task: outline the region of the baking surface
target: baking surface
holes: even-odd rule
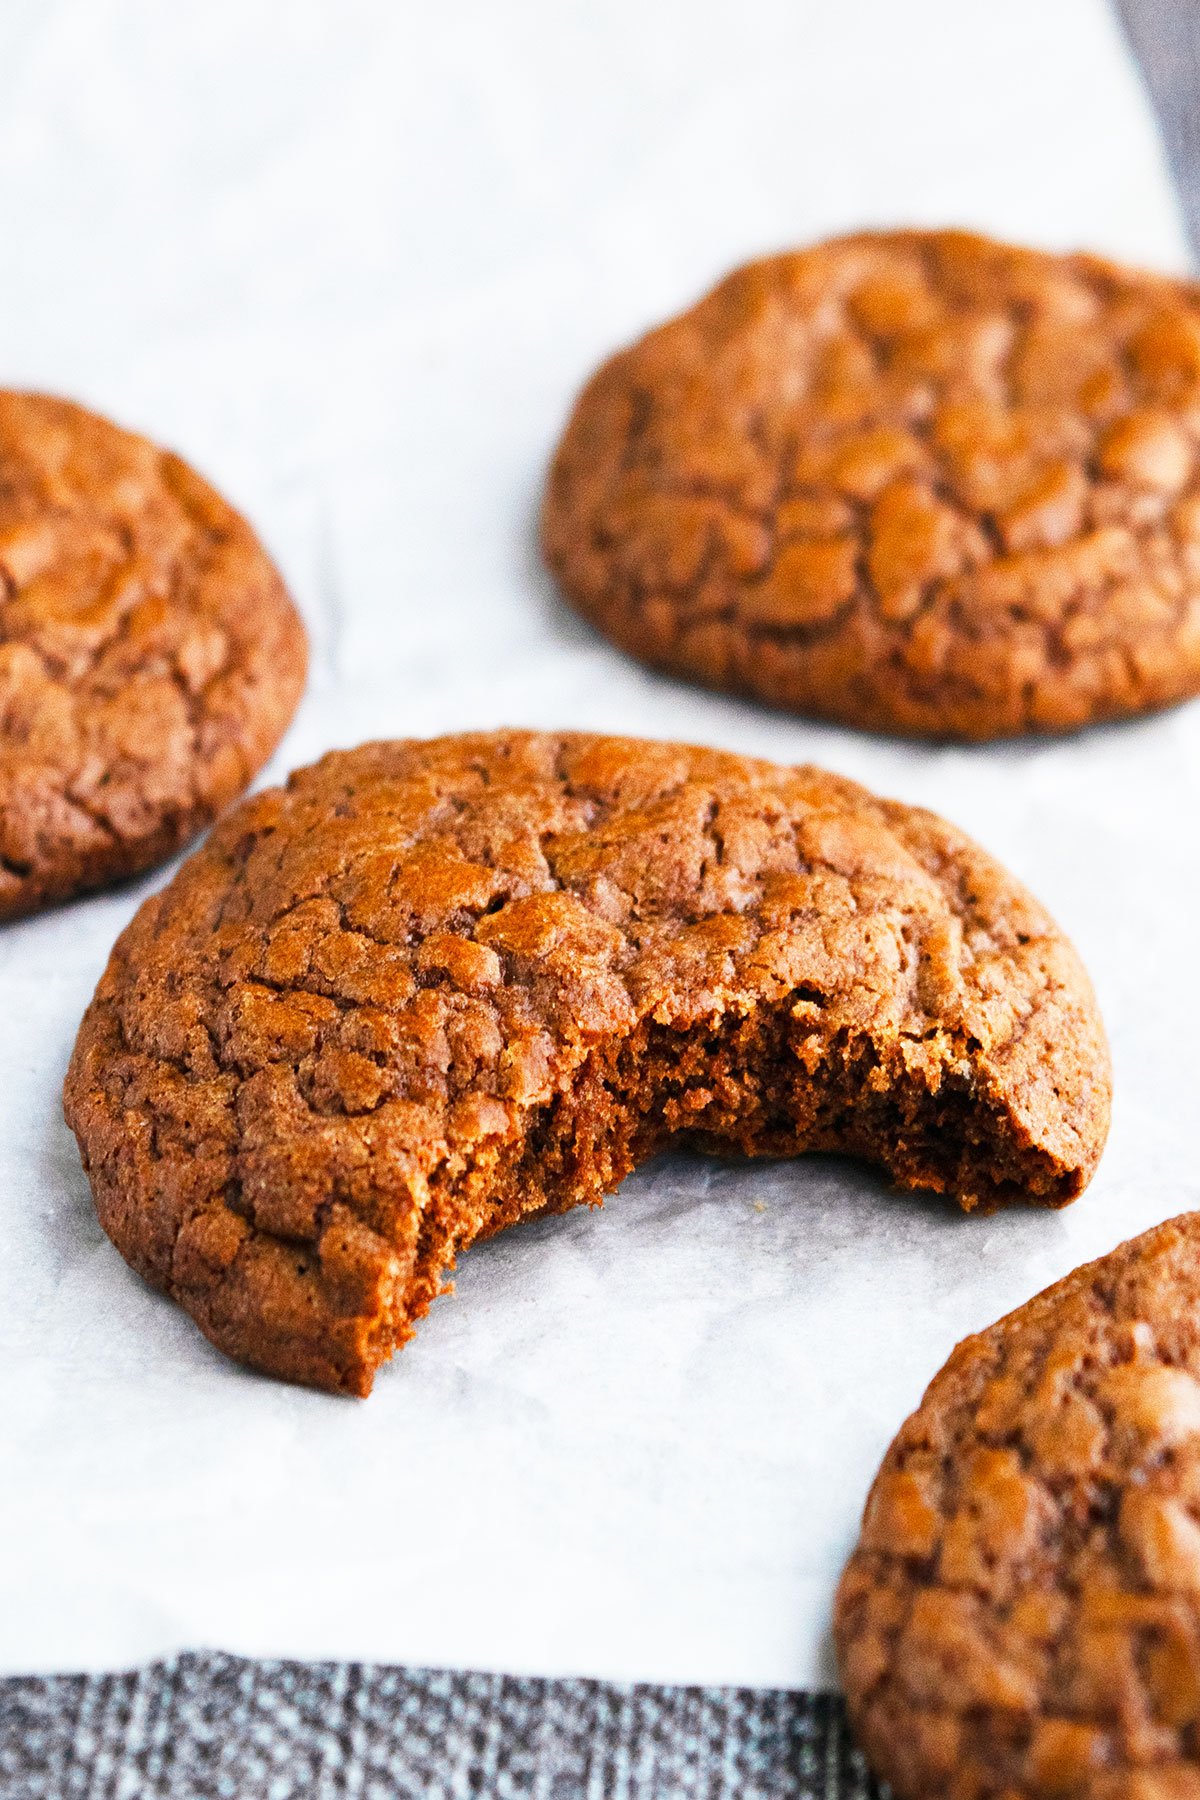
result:
[[[0,1668],[120,1666],[181,1647],[686,1681],[827,1685],[829,1597],[879,1455],[953,1342],[1093,1253],[1200,1200],[1194,1149],[1200,707],[1067,742],[978,750],[916,749],[765,713],[644,675],[559,606],[538,567],[532,527],[544,464],[575,389],[600,355],[693,297],[740,257],[859,224],[954,222],[1182,269],[1183,239],[1138,77],[1098,0],[1032,0],[968,9],[946,0],[667,5],[339,8],[226,3],[198,10],[57,1],[6,6],[0,29],[0,217],[7,246],[3,382],[67,392],[180,449],[248,512],[280,559],[314,636],[314,677],[273,773],[360,738],[512,723],[676,736],[834,768],[956,819],[1027,880],[1075,938],[1095,978],[1113,1042],[1117,1096],[1111,1145],[1091,1191],[1068,1213],[966,1220],[831,1159],[755,1167],[669,1157],[638,1174],[602,1212],[541,1223],[469,1253],[457,1284],[362,1406],[284,1388],[228,1366],[174,1308],[139,1285],[100,1233],[57,1097],[76,1024],[117,931],[157,880],[4,930],[0,946]]]

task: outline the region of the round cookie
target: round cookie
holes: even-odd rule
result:
[[[838,1589],[835,1634],[852,1723],[876,1772],[902,1800],[1000,1800],[1193,1800],[1200,1792],[1200,1213],[1172,1220],[1075,1272],[987,1330],[959,1345],[891,1447],[868,1500],[860,1540]]]
[[[140,872],[172,854],[242,791],[279,741],[302,692],[307,655],[304,630],[277,572],[249,526],[180,459],[69,402],[33,394],[0,391],[0,920]]]
[[[1086,255],[1048,255],[953,231],[867,233],[755,263],[734,273],[697,305],[609,361],[583,389],[553,461],[542,513],[543,552],[570,602],[617,645],[653,666],[794,710],[881,732],[967,740],[1061,731],[1166,706],[1200,691],[1200,296],[1196,284],[1125,269]]]
[[[462,1248],[523,1218],[600,1200],[636,1165],[676,1138],[719,1152],[777,1156],[834,1148],[878,1163],[900,1187],[943,1191],[968,1208],[1024,1200],[1057,1207],[1083,1189],[1104,1145],[1109,1109],[1108,1053],[1089,983],[1071,946],[1025,890],[951,825],[810,767],[784,768],[707,749],[584,735],[499,732],[365,746],[331,755],[233,810],[120,937],[79,1032],[64,1095],[103,1226],[132,1265],[179,1301],[223,1350],[275,1374],[360,1394],[430,1306]]]

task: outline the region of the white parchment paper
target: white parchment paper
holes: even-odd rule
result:
[[[936,807],[978,835],[1055,909],[1091,964],[1114,1043],[1117,1097],[1111,1145],[1092,1190],[1068,1213],[966,1220],[828,1159],[754,1168],[669,1158],[638,1174],[604,1210],[523,1229],[465,1258],[458,1286],[361,1405],[290,1389],[236,1370],[130,1273],[99,1231],[58,1097],[73,1034],[115,934],[156,880],[0,931],[0,1668],[116,1666],[185,1646],[632,1677],[787,1684],[827,1682],[830,1592],[882,1449],[954,1342],[1085,1258],[1200,1199],[1195,1150],[1200,707],[1068,742],[973,750],[909,748],[775,715],[644,675],[558,606],[538,566],[532,525],[544,464],[571,397],[596,358],[696,295],[741,257],[863,223],[950,222],[1182,268],[1184,244],[1146,102],[1113,22],[1098,0],[446,0],[445,4],[9,0],[0,12],[0,380],[71,393],[180,448],[250,513],[282,561],[315,640],[311,687],[272,773],[363,738],[497,724],[586,725],[824,762],[891,794]]]

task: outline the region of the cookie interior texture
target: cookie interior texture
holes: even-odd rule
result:
[[[956,1350],[890,1449],[867,1504],[861,1538],[841,1583],[835,1614],[839,1660],[854,1726],[875,1769],[903,1800],[981,1800],[1018,1795],[1042,1800],[1191,1800],[1200,1790],[1200,1213],[1161,1225],[1075,1273]]]
[[[956,232],[889,232],[845,238],[739,269],[696,306],[609,361],[585,387],[554,458],[543,509],[544,552],[568,599],[619,646],[655,666],[808,714],[891,733],[977,740],[1030,732],[1055,732],[1168,705],[1200,690],[1200,289],[1079,255],[1053,256]]]
[[[241,792],[278,742],[300,697],[306,666],[306,636],[281,579],[248,525],[182,460],[70,403],[33,394],[0,392],[0,920],[138,872],[169,856]]]
[[[331,756],[235,809],[121,936],[79,1033],[65,1096],[104,1227],[135,1268],[174,1295],[230,1354],[286,1377],[359,1393],[432,1303],[462,1247],[526,1217],[601,1199],[640,1161],[674,1140],[757,1156],[837,1149],[875,1162],[900,1186],[950,1194],[966,1208],[1024,1200],[1056,1207],[1077,1195],[1092,1173],[1108,1127],[1108,1051],[1087,978],[1073,949],[1030,895],[952,826],[811,767],[783,768],[706,749],[602,737],[503,732],[366,746]]]

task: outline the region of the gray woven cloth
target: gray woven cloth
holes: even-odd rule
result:
[[[117,1675],[0,1680],[0,1800],[410,1800],[768,1800],[872,1800],[877,1791],[848,1735],[840,1700],[829,1694],[554,1681],[333,1664],[257,1663],[208,1652]],[[1200,247],[1200,9],[1186,0],[1119,0],[1119,9],[1156,103],[1194,246]]]
[[[1194,253],[1200,253],[1200,9],[1189,0],[1116,0],[1116,8],[1141,66],[1159,119]]]
[[[847,1735],[840,1703],[834,1696],[717,1688],[678,1688],[413,1671],[357,1665],[254,1662],[208,1653],[188,1656],[127,1675],[32,1678],[0,1683],[0,1792],[6,1800],[336,1800],[461,1800],[677,1800],[868,1800],[876,1791]]]

